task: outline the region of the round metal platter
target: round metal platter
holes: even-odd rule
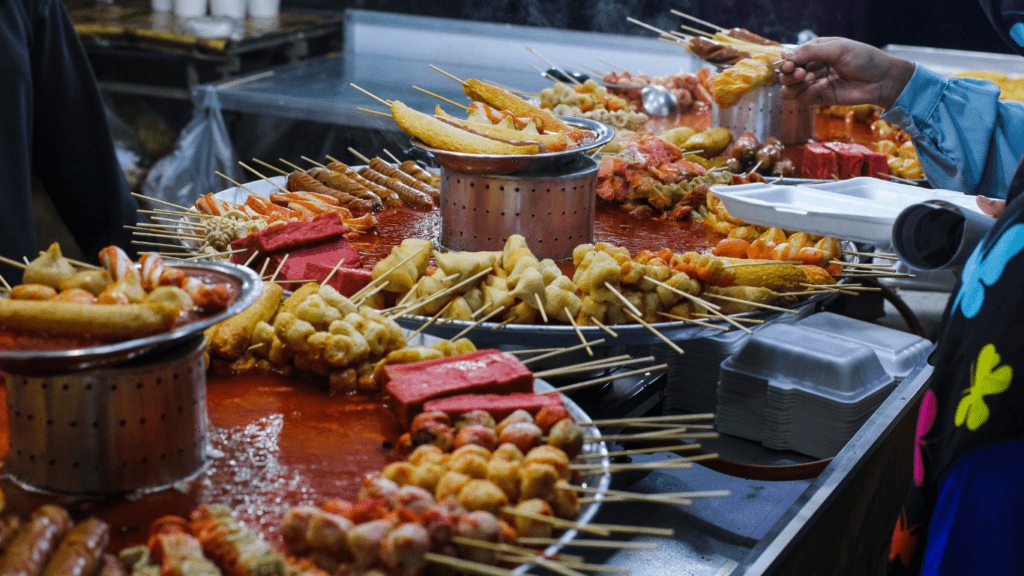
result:
[[[234,290],[235,296],[227,308],[219,313],[177,327],[167,332],[143,338],[77,349],[46,351],[0,351],[0,370],[11,373],[30,374],[53,372],[66,372],[115,365],[156,349],[174,344],[240,312],[256,301],[262,290],[262,283],[254,271],[231,264],[207,261],[186,262],[176,261],[172,266],[182,269],[187,276],[197,277],[216,283],[229,284]]]
[[[568,125],[592,131],[597,136],[594,140],[584,145],[558,152],[550,152],[531,155],[497,155],[473,154],[441,150],[428,146],[415,137],[411,141],[413,146],[431,154],[439,164],[452,171],[465,174],[498,175],[511,173],[519,170],[540,168],[557,165],[572,161],[582,154],[601,147],[611,141],[615,133],[614,129],[600,122],[588,119],[562,116],[557,116]]]
[[[485,322],[475,326],[473,321],[453,320],[439,324],[433,323],[423,331],[447,340],[472,327],[461,336],[468,338],[476,345],[514,344],[535,347],[564,347],[581,343],[580,336],[571,325],[538,324],[534,325],[510,324],[498,328],[500,322]],[[619,335],[616,339],[597,326],[579,326],[579,331],[587,341],[604,339],[602,346],[664,344],[663,339],[639,323],[608,326]],[[721,334],[723,329],[680,321],[669,321],[650,324],[660,333],[674,342],[707,337]],[[729,315],[730,319],[747,318],[763,320],[767,323],[795,314],[766,310],[766,311]],[[397,318],[396,322],[403,327],[416,330],[431,318],[426,316],[404,315]],[[797,313],[802,313],[810,306],[814,306],[831,295],[819,293],[788,308]],[[723,320],[700,319],[701,322],[732,330],[737,328]],[[753,329],[763,324],[750,324],[749,328]]]

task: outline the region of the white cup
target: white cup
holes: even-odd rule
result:
[[[212,16],[225,17],[235,19],[244,19],[246,15],[247,4],[247,0],[210,0],[210,10]]]
[[[180,17],[197,17],[206,15],[207,11],[207,0],[174,0],[174,10],[176,15]]]
[[[171,12],[173,9],[174,0],[152,0],[152,8],[153,12]]]
[[[280,5],[280,0],[248,0],[249,5],[248,8],[250,16],[257,18],[272,18],[278,16]]]

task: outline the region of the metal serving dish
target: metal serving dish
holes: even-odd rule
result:
[[[77,349],[46,351],[0,351],[0,370],[10,373],[27,375],[70,371],[112,366],[126,361],[149,351],[174,344],[240,312],[256,301],[262,290],[262,283],[254,271],[236,265],[209,261],[196,262],[175,262],[172,266],[182,269],[188,276],[201,277],[216,283],[227,283],[233,287],[236,296],[227,308],[219,313],[175,328],[167,332],[143,338]]]
[[[568,125],[589,130],[595,133],[596,137],[592,142],[565,151],[542,153],[531,155],[496,155],[474,154],[446,151],[428,146],[415,137],[411,141],[413,146],[431,154],[438,163],[449,170],[465,174],[492,175],[508,174],[519,170],[544,168],[558,165],[575,160],[584,153],[605,146],[615,135],[614,129],[600,122],[588,119],[562,116],[557,116]]]

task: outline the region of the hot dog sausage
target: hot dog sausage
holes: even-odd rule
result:
[[[423,169],[413,160],[408,160],[401,163],[399,169],[422,182],[431,186],[433,179],[431,174]]]
[[[748,163],[754,160],[759,146],[757,136],[749,132],[744,134],[735,141],[732,151],[732,157],[743,163]]]
[[[95,573],[100,564],[101,556],[109,541],[109,532],[107,524],[97,518],[91,518],[80,523],[70,530],[60,544],[52,558],[46,566],[43,576],[88,576]]]
[[[345,164],[335,161],[327,165],[327,169],[341,173],[379,196],[384,201],[386,205],[393,205],[402,201],[397,193],[387,188],[369,181],[364,178]]]
[[[733,28],[725,32],[727,35],[737,39],[756,44],[767,46],[777,46],[781,45],[780,43],[761,36],[746,29],[742,28]]]
[[[375,158],[370,161],[369,167],[391,179],[397,180],[410,187],[430,196],[434,201],[438,200],[440,196],[439,190],[405,173],[388,163],[379,158]]]
[[[694,37],[687,43],[687,51],[691,52],[707,62],[728,65],[732,65],[743,59],[751,57],[749,53],[739,51],[731,47],[703,38],[698,37]]]
[[[288,176],[287,186],[288,190],[295,192],[300,191],[307,191],[332,196],[338,199],[340,205],[354,212],[368,212],[372,210],[373,206],[371,202],[331,188],[323,184],[308,174],[302,172],[294,171]]]
[[[70,517],[65,509],[54,505],[43,505],[33,513],[30,521],[20,529],[0,561],[0,573],[9,576],[33,576],[41,573],[45,564],[53,553],[60,539],[70,528],[72,524]]]
[[[411,207],[430,208],[434,205],[431,197],[396,180],[391,180],[386,176],[368,167],[363,167],[358,172],[362,177],[369,181],[394,191],[405,204]]]
[[[308,170],[307,173],[312,176],[325,185],[340,191],[371,202],[375,209],[383,205],[383,201],[381,197],[344,174],[339,172],[323,168],[315,167]]]

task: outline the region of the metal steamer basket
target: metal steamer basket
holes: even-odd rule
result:
[[[440,240],[443,246],[457,251],[501,251],[509,235],[520,234],[530,239],[531,249],[538,258],[558,259],[571,257],[574,246],[592,242],[594,233],[595,194],[598,165],[592,158],[582,155],[571,164],[503,175],[474,175],[455,172],[442,167],[441,201],[440,210],[442,227]]]
[[[193,475],[205,463],[208,428],[205,379],[204,338],[199,334],[168,350],[148,353],[118,367],[40,376],[6,375],[7,387],[10,451],[5,467],[12,478],[32,489],[74,494],[111,494],[164,486]]]
[[[813,138],[815,125],[816,107],[803,105],[793,100],[783,100],[781,96],[781,85],[776,83],[761,88],[742,97],[736,105],[729,108],[720,108],[717,104],[713,104],[711,125],[727,128],[736,136],[749,132],[754,133],[760,142],[771,135],[784,144],[802,144]]]

